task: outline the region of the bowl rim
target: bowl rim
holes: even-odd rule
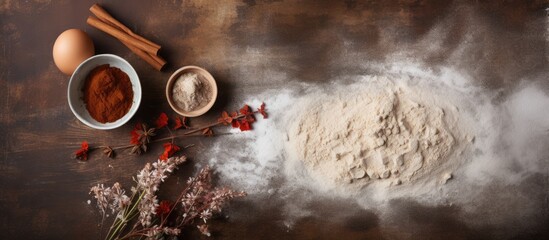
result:
[[[108,130],[117,128],[123,125],[129,121],[137,112],[139,108],[142,98],[142,88],[140,82],[139,76],[133,67],[128,61],[121,57],[113,54],[99,54],[90,57],[79,64],[71,76],[67,88],[67,99],[70,108],[73,114],[79,121],[83,123],[87,126],[95,129],[102,130]],[[135,75],[135,82],[130,78],[132,85],[135,83],[136,87],[139,91],[137,92],[134,91],[135,102],[133,104],[138,105],[132,112],[132,108],[123,116],[118,120],[125,118],[126,119],[115,124],[110,125],[106,126],[102,123],[98,124],[94,124],[88,121],[78,113],[77,114],[76,108],[71,101],[71,87],[76,80],[74,79],[77,72],[79,72],[83,66],[91,61],[97,58],[112,58],[117,60],[127,65],[132,72],[132,75]]]
[[[204,68],[193,65],[187,65],[189,66],[184,66],[176,70],[170,77],[167,82],[166,87],[166,97],[169,104],[173,111],[180,115],[187,117],[197,117],[203,115],[211,109],[215,103],[217,99],[218,92],[217,83],[214,77]],[[185,72],[191,69],[197,70],[204,73],[205,73],[205,77],[212,85],[212,93],[214,93],[209,103],[202,108],[191,112],[186,112],[179,109],[174,102],[172,98],[172,93],[171,89],[172,89],[176,79]]]

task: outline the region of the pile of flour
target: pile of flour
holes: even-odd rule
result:
[[[254,97],[245,102],[253,106],[259,106],[264,101],[270,114],[268,119],[258,118],[253,131],[241,132],[237,129],[233,130],[235,134],[216,143],[206,157],[210,159],[209,163],[215,166],[225,184],[234,186],[253,194],[299,191],[303,189],[318,193],[327,193],[331,196],[354,196],[359,200],[361,193],[369,193],[367,198],[386,199],[429,193],[446,183],[463,177],[463,166],[467,165],[478,141],[485,138],[478,134],[485,124],[478,122],[478,113],[473,110],[476,102],[468,101],[473,96],[461,93],[459,88],[448,88],[445,84],[431,81],[405,74],[399,73],[373,76],[354,76],[348,84],[308,85],[294,86],[293,90],[279,90],[266,93],[267,99]]]
[[[314,181],[326,188],[335,188],[350,184],[361,186],[377,181],[384,181],[388,186],[408,183],[422,177],[441,177],[433,174],[445,170],[442,177],[444,181],[451,177],[452,168],[443,168],[452,164],[446,164],[454,150],[461,149],[466,140],[461,130],[456,124],[457,108],[444,109],[433,102],[420,102],[416,92],[407,92],[401,89],[382,88],[374,90],[336,96],[325,95],[317,100],[298,103],[298,109],[304,109],[290,127],[288,133],[287,149],[289,161],[301,161]]]
[[[370,65],[366,75],[340,76],[331,83],[317,84],[289,81],[284,88],[253,92],[254,88],[246,90],[249,95],[241,101],[255,108],[265,102],[269,119],[258,117],[253,131],[241,132],[237,129],[231,129],[231,136],[215,138],[208,150],[198,156],[197,168],[207,164],[214,166],[221,185],[245,191],[249,194],[246,200],[264,209],[276,208],[282,213],[282,223],[290,229],[299,218],[317,216],[317,211],[331,211],[318,204],[326,201],[343,201],[353,206],[336,209],[338,213],[353,214],[359,212],[355,205],[378,214],[381,228],[394,229],[411,226],[408,218],[424,207],[442,206],[468,225],[496,224],[516,229],[518,216],[522,225],[529,229],[532,223],[538,223],[546,202],[542,189],[549,169],[547,162],[549,139],[549,100],[544,79],[526,81],[505,94],[475,85],[472,77],[458,69],[446,67],[432,69],[405,61],[388,64]],[[242,214],[242,218],[248,219],[250,214]],[[237,109],[239,104],[226,108]]]

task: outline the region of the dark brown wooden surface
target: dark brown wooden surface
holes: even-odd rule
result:
[[[2,0],[0,4],[0,151],[0,239],[96,239],[99,235],[97,225],[101,216],[87,203],[89,187],[100,182],[111,183],[118,180],[129,187],[131,176],[147,162],[152,160],[162,151],[158,145],[142,157],[123,154],[110,161],[95,151],[88,162],[75,161],[69,157],[83,139],[95,143],[126,143],[132,126],[136,121],[149,121],[163,111],[173,115],[164,97],[164,88],[169,75],[178,67],[191,64],[205,67],[217,78],[220,89],[219,99],[210,113],[192,121],[196,123],[211,121],[221,109],[235,108],[242,103],[245,94],[284,86],[285,81],[326,82],[338,75],[363,71],[352,56],[363,56],[362,60],[383,60],[387,55],[405,48],[417,53],[418,60],[434,66],[448,62],[465,38],[469,36],[480,46],[463,54],[460,68],[468,70],[481,86],[506,91],[528,76],[547,76],[547,1],[318,1],[107,1],[102,4],[109,12],[135,31],[161,44],[169,66],[164,72],[156,72],[116,40],[84,24],[93,1],[22,1]],[[338,214],[338,208],[345,207],[339,202],[318,202],[310,207],[318,212],[314,216],[297,220],[291,229],[285,227],[279,200],[259,205],[246,200],[238,201],[227,210],[231,218],[215,220],[212,227],[215,238],[226,239],[476,239],[493,238],[540,239],[549,235],[547,193],[549,187],[547,176],[538,176],[526,181],[517,191],[542,203],[533,224],[523,227],[518,216],[516,229],[494,224],[476,227],[469,226],[456,217],[461,210],[457,207],[427,207],[405,200],[392,203],[406,221],[391,228],[379,227],[379,215],[362,209],[352,216]],[[87,31],[94,41],[97,53],[113,53],[126,58],[136,69],[142,81],[143,100],[139,111],[130,123],[116,130],[104,131],[90,129],[75,119],[68,106],[66,94],[68,78],[55,68],[51,53],[53,43],[58,34],[69,28],[78,28]],[[427,34],[441,24],[446,30],[439,50],[426,53],[420,42],[425,40]],[[200,152],[207,150],[212,138],[200,138],[178,141],[181,145],[192,143],[198,145],[187,153],[193,162],[201,162]],[[194,170],[190,163],[177,173],[178,177],[166,184],[167,190]],[[263,53],[258,62],[240,57],[249,49],[260,49]],[[269,72],[286,72],[287,80],[274,80],[269,78]],[[195,231],[189,231],[189,238],[198,238]],[[500,236],[505,228],[510,235]]]

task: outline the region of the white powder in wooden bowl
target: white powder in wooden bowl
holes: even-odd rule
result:
[[[203,107],[210,101],[212,97],[212,93],[211,86],[205,81],[200,78],[198,74],[194,73],[185,73],[178,78],[174,84],[172,91],[173,100],[180,109],[188,112],[192,111],[197,110]]]

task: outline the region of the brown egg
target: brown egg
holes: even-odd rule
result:
[[[53,58],[56,65],[62,72],[68,75],[72,75],[72,74],[81,62],[94,55],[95,51],[93,42],[87,34],[81,30],[77,29],[69,29],[60,34],[56,40],[53,47]]]

